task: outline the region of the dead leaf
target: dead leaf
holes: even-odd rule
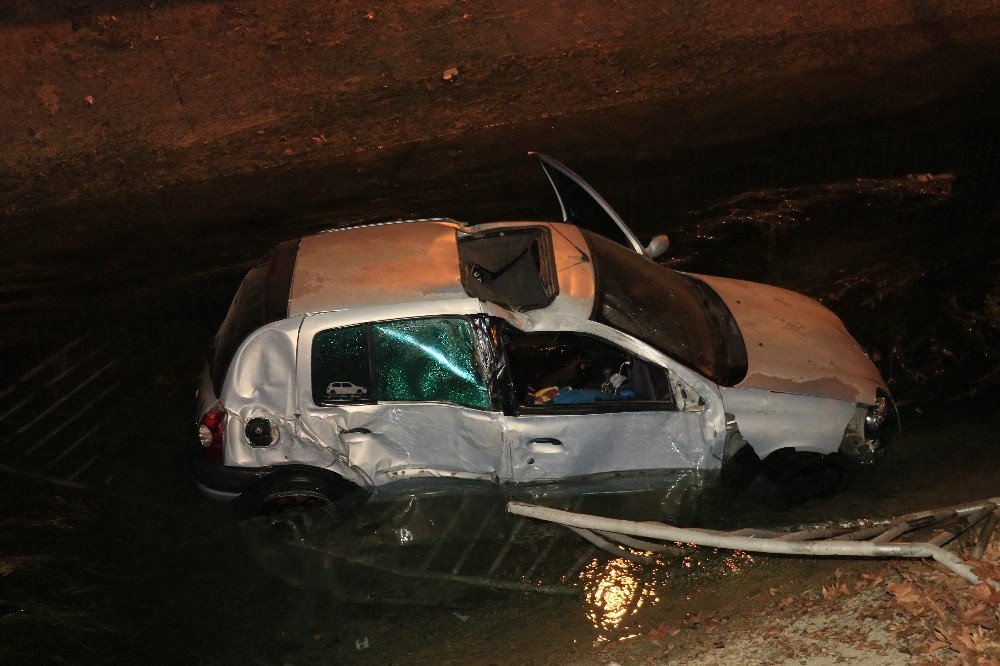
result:
[[[940,641],[935,641],[925,645],[922,649],[923,654],[928,654],[936,651],[939,649],[948,647],[948,643]]]
[[[910,583],[889,583],[886,588],[895,598],[899,603],[906,604],[916,604],[922,600],[922,596],[915,586]]]
[[[987,583],[983,582],[972,587],[972,593],[975,598],[992,605],[1000,605],[1000,592]]]
[[[977,618],[986,610],[987,606],[986,602],[981,602],[976,606],[961,613],[962,621],[967,622],[978,621]]]
[[[661,621],[655,628],[647,632],[647,636],[651,639],[656,639],[666,637],[669,630],[668,621]]]

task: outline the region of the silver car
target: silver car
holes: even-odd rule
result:
[[[525,483],[690,469],[763,468],[778,478],[787,470],[874,460],[898,422],[887,388],[869,359],[833,313],[815,301],[791,291],[739,280],[675,272],[653,261],[668,245],[661,235],[644,248],[608,204],[574,173],[548,157],[539,156],[564,212],[562,222],[521,221],[468,225],[449,219],[414,220],[333,230],[279,245],[246,276],[218,333],[199,388],[196,476],[203,491],[217,498],[253,497],[255,502],[331,500],[355,488],[373,488],[421,476]]]

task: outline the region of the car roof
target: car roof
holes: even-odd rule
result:
[[[550,230],[560,292],[544,312],[589,318],[594,302],[594,274],[586,243],[579,229],[570,224],[547,222],[498,222],[469,226],[453,220],[435,219],[388,223],[332,230],[301,239],[289,293],[288,316],[391,305],[451,301],[478,302],[463,289],[457,241],[458,235],[507,227],[546,227]]]

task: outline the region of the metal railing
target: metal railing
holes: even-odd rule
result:
[[[655,562],[655,554],[680,555],[693,546],[700,546],[752,552],[801,556],[867,557],[880,558],[932,558],[973,585],[986,582],[1000,591],[1000,583],[990,579],[982,580],[967,563],[942,547],[981,522],[983,526],[972,556],[980,559],[1000,520],[1000,496],[981,501],[910,514],[884,520],[860,520],[847,523],[819,525],[792,531],[744,529],[729,532],[695,528],[683,528],[656,522],[638,522],[578,513],[518,502],[508,502],[507,509],[510,513],[566,526],[594,545],[612,554],[643,564]],[[900,541],[905,535],[925,533],[930,530],[935,531],[924,540]]]

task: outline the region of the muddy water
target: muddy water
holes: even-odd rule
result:
[[[858,476],[837,496],[792,509],[767,508],[745,493],[720,487],[711,476],[686,474],[585,488],[550,486],[527,490],[474,486],[383,496],[353,511],[249,519],[197,495],[185,464],[193,379],[203,345],[217,324],[246,263],[272,242],[332,223],[300,199],[290,220],[275,213],[274,192],[290,192],[302,173],[261,174],[259,183],[203,183],[204,217],[188,192],[151,194],[149,200],[67,210],[59,238],[46,238],[21,222],[3,274],[3,377],[15,378],[46,362],[37,374],[1,387],[0,635],[5,661],[175,661],[276,663],[530,661],[593,660],[592,644],[625,639],[668,617],[733,606],[760,588],[831,565],[704,551],[646,568],[604,556],[568,532],[506,517],[502,503],[515,498],[608,515],[723,527],[791,524],[840,517],[886,514],[1000,494],[1000,418],[995,410],[1000,336],[997,223],[1000,212],[997,105],[959,100],[902,117],[849,127],[819,127],[734,145],[704,146],[632,161],[608,142],[596,148],[583,142],[559,156],[593,181],[644,236],[666,230],[673,239],[670,263],[680,269],[778,283],[821,299],[840,315],[879,364],[902,406],[904,433],[880,468]],[[375,182],[372,197],[338,201],[350,220],[381,217],[400,199],[423,202],[430,211],[471,219],[497,217],[548,213],[553,209],[544,188],[523,185],[524,168],[470,176],[457,212],[445,204],[454,193],[435,172],[430,191],[397,191]],[[236,190],[245,198],[237,210],[220,202]]]

